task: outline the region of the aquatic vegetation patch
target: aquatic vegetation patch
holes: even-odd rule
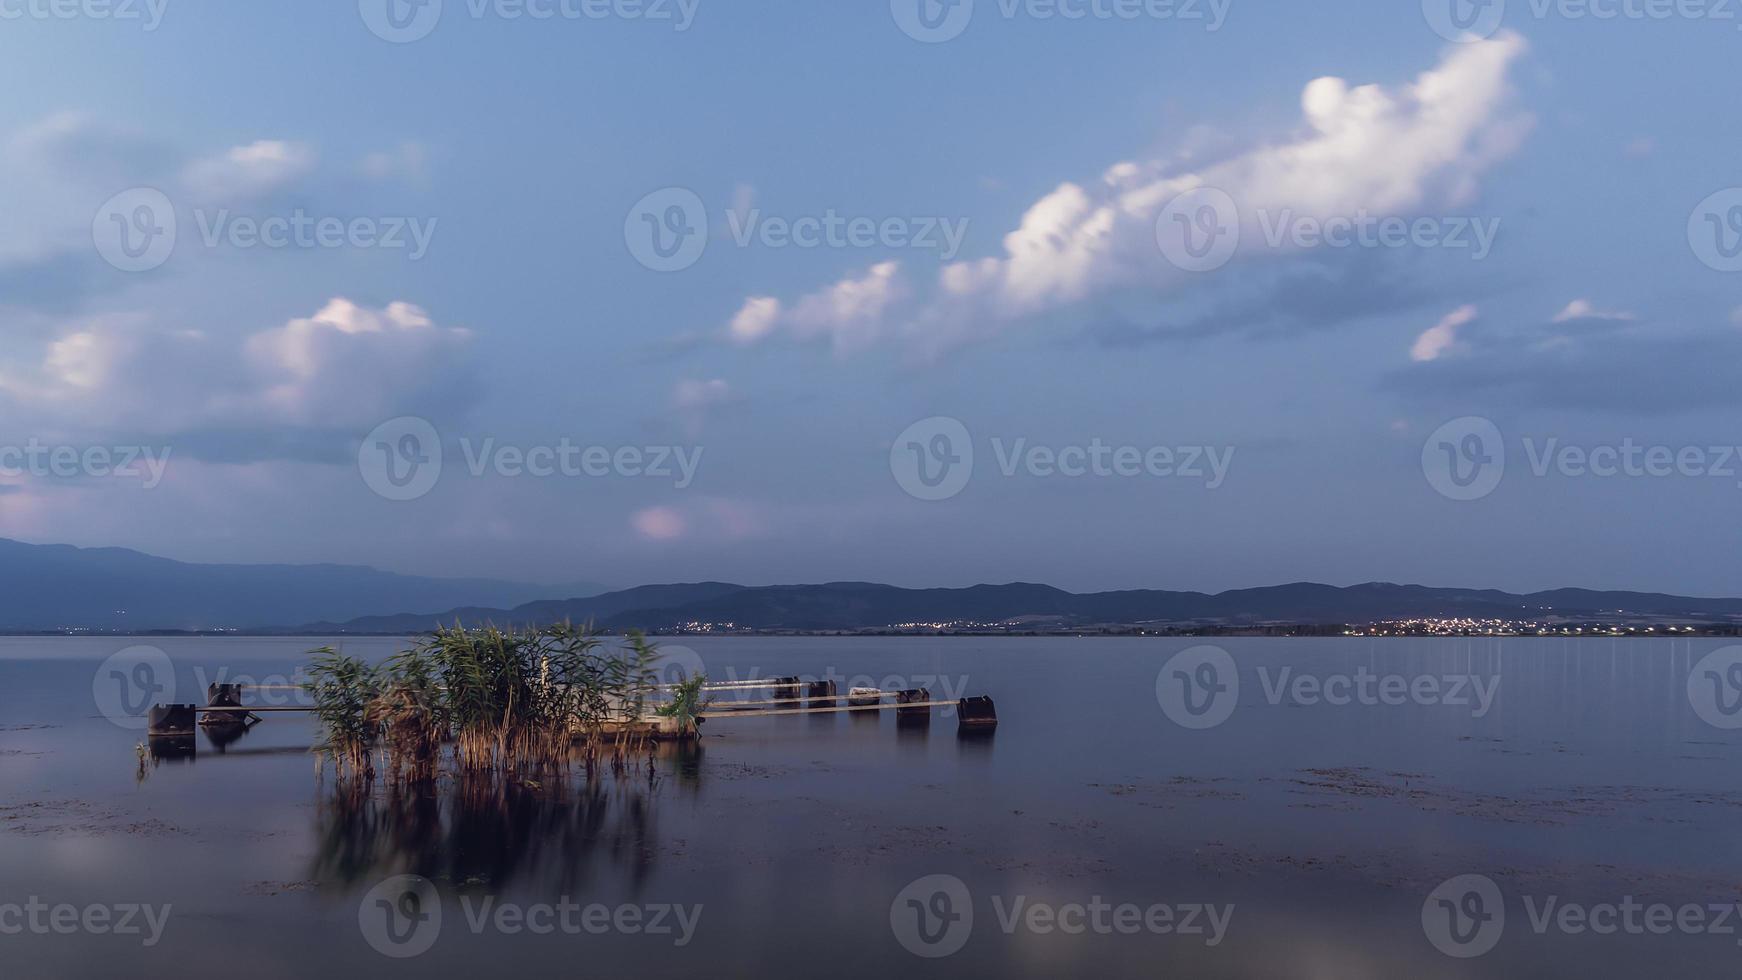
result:
[[[665,689],[657,683],[658,648],[636,632],[614,646],[592,628],[564,624],[530,629],[467,628],[457,625],[439,630],[378,666],[327,647],[313,651],[307,686],[324,738],[316,750],[343,775],[373,777],[379,767],[398,780],[424,781],[436,778],[446,764],[459,771],[512,773],[527,778],[580,760],[591,769],[605,754],[620,769],[628,752],[661,735],[693,736],[704,703],[704,676]]]

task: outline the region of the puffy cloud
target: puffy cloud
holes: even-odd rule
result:
[[[740,343],[753,343],[769,335],[779,323],[782,309],[780,300],[770,297],[753,297],[748,299],[728,327],[729,336]]]
[[[1340,255],[1322,253],[1243,276],[1237,288],[1218,295],[1216,301],[1158,319],[1114,314],[1096,318],[1082,332],[1088,341],[1109,349],[1128,349],[1152,344],[1181,342],[1219,335],[1237,335],[1269,339],[1308,331],[1328,329],[1382,316],[1389,320],[1462,289],[1441,277],[1428,278],[1415,274],[1409,264],[1376,249]]]
[[[1474,305],[1466,305],[1450,313],[1418,337],[1411,350],[1411,360],[1418,362],[1427,362],[1437,360],[1453,349],[1457,343],[1459,330],[1474,320],[1479,312]]]
[[[1598,320],[1624,322],[1636,319],[1634,315],[1628,312],[1599,310],[1589,300],[1578,299],[1571,302],[1553,318],[1552,323],[1561,324],[1581,320]]]
[[[669,541],[678,539],[684,536],[687,526],[683,516],[672,508],[660,506],[643,509],[636,512],[631,516],[631,526],[645,538],[655,541]]]
[[[408,141],[389,149],[374,151],[365,155],[358,168],[366,178],[379,181],[394,180],[403,180],[419,184],[426,178],[427,150],[420,142]]]
[[[733,397],[730,385],[722,379],[713,379],[702,381],[686,379],[678,383],[674,388],[672,399],[674,407],[680,411],[701,411],[728,403]]]
[[[1742,356],[1742,333],[1731,329],[1671,330],[1626,320],[1559,319],[1510,329],[1467,329],[1459,335],[1460,356],[1419,360],[1386,376],[1382,386],[1409,400],[1434,406],[1438,411],[1456,411],[1480,403],[1488,412],[1534,408],[1643,415],[1732,408],[1742,405],[1742,389],[1734,384],[1733,366]]]
[[[274,418],[304,423],[339,424],[386,417],[411,401],[423,406],[448,391],[456,390],[472,334],[465,329],[437,327],[421,308],[397,301],[380,310],[369,310],[342,298],[333,300],[312,317],[294,320],[248,339],[245,352],[259,379],[274,381],[261,389],[258,398]]]
[[[128,188],[150,187],[164,192],[176,206],[241,206],[260,196],[282,190],[313,172],[317,158],[314,149],[302,143],[266,139],[204,157],[144,131],[115,125],[79,113],[66,112],[49,115],[0,138],[0,169],[9,179],[0,182],[0,212],[8,217],[0,231],[0,306],[60,313],[87,307],[98,296],[119,290],[126,279],[118,278],[91,247],[91,216],[101,202]]]
[[[271,193],[305,176],[313,170],[316,160],[315,151],[306,144],[279,140],[260,140],[253,143],[232,148],[216,156],[194,161],[186,170],[185,181],[196,194],[220,199],[256,197]]]
[[[769,532],[769,523],[764,516],[762,507],[743,500],[718,497],[687,498],[681,505],[661,505],[638,510],[631,515],[630,526],[644,538],[654,541],[692,540],[705,544],[735,543],[763,536]]]
[[[738,402],[738,396],[724,379],[703,380],[685,379],[675,384],[671,398],[671,403],[678,420],[690,438],[698,438],[712,415],[733,408]]]
[[[16,417],[33,415],[59,426],[135,433],[173,440],[185,437],[192,451],[230,458],[321,455],[320,437],[336,432],[363,431],[395,415],[448,413],[466,406],[468,386],[460,384],[471,339],[469,331],[436,326],[423,310],[403,302],[376,311],[336,298],[312,316],[236,339],[214,337],[201,331],[160,329],[139,315],[94,317],[53,337],[35,363],[0,369],[0,389]]]
[[[838,353],[848,353],[867,348],[882,339],[888,329],[888,317],[891,307],[908,296],[909,290],[895,261],[876,264],[861,278],[848,278],[806,296],[788,308],[775,298],[751,297],[732,319],[727,331],[729,338],[741,343],[754,343],[778,333],[800,341],[827,340]]]
[[[78,112],[58,112],[30,124],[15,133],[8,144],[9,155],[22,169],[37,171],[39,175],[107,183],[152,182],[163,179],[180,162],[181,156],[167,144],[139,130],[108,124]]]
[[[1510,110],[1509,68],[1527,47],[1521,36],[1508,32],[1486,41],[1453,46],[1439,65],[1404,86],[1352,85],[1339,78],[1320,78],[1305,86],[1301,100],[1303,126],[1298,133],[1190,170],[1181,170],[1178,158],[1120,162],[1107,169],[1097,184],[1063,183],[1028,209],[1016,230],[1004,238],[1004,255],[947,264],[938,273],[936,288],[911,310],[899,303],[908,296],[898,265],[884,262],[863,279],[850,278],[803,299],[789,312],[767,297],[748,302],[731,324],[730,334],[744,343],[776,336],[830,339],[838,350],[852,350],[892,337],[937,350],[992,334],[1016,320],[1046,313],[1119,289],[1177,290],[1192,278],[1166,263],[1156,243],[1156,225],[1168,204],[1186,192],[1208,187],[1228,193],[1238,207],[1244,257],[1267,252],[1261,214],[1309,217],[1406,216],[1470,203],[1485,172],[1516,149],[1531,126],[1530,116]]]

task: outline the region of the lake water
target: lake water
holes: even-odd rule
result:
[[[1729,727],[1742,660],[1714,640],[1353,639],[1183,641],[1147,639],[693,639],[684,643],[714,679],[795,674],[995,697],[1001,724],[992,738],[963,738],[946,712],[919,728],[883,714],[709,720],[700,746],[636,759],[629,773],[537,789],[445,782],[434,792],[356,794],[317,774],[307,717],[276,714],[227,747],[201,734],[192,758],[138,761],[142,732],[120,726],[102,664],[135,641],[164,651],[184,702],[208,680],[290,677],[320,639],[0,639],[0,977],[368,977],[809,975],[864,976],[1729,976],[1742,966],[1742,730]],[[397,641],[346,639],[345,649],[379,659],[399,648]]]

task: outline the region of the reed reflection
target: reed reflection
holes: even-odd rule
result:
[[[316,855],[310,869],[311,879],[349,887],[369,884],[393,874],[413,874],[459,887],[522,888],[549,894],[576,894],[605,874],[638,890],[653,869],[662,848],[656,820],[659,800],[671,791],[693,793],[699,787],[702,749],[693,743],[652,744],[643,764],[575,768],[572,774],[541,780],[511,777],[485,770],[464,770],[427,782],[342,780],[322,795],[315,818]]]

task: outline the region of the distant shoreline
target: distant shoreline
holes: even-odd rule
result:
[[[929,630],[875,629],[843,630],[796,630],[644,631],[648,637],[666,640],[689,638],[964,638],[987,639],[1010,638],[1348,638],[1626,638],[1643,639],[1730,638],[1742,636],[1742,625],[1686,623],[1639,625],[1585,623],[1533,630],[1409,628],[1392,624],[1345,625],[1283,624],[1260,626],[1210,626],[1194,627],[1112,626],[1047,629],[951,629]],[[428,634],[434,630],[408,631],[284,630],[256,629],[164,630],[130,631],[71,628],[59,630],[0,631],[0,638],[219,638],[284,639],[313,638],[401,638]]]

